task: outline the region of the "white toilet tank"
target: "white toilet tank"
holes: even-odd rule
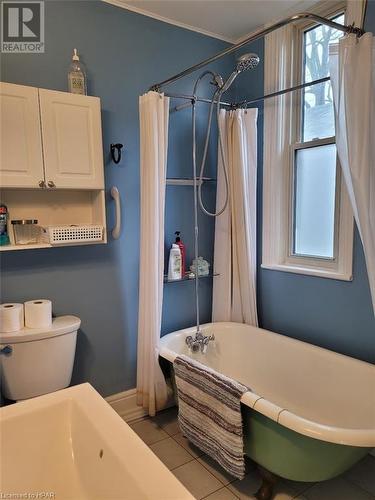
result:
[[[30,398],[63,389],[70,384],[75,354],[77,332],[81,323],[80,319],[74,316],[62,316],[54,318],[51,327],[42,329],[24,328],[18,332],[0,333],[0,353],[1,387],[3,396],[11,400],[20,400]]]

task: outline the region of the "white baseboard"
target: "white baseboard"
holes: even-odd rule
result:
[[[131,422],[144,417],[148,414],[146,410],[140,406],[137,405],[136,398],[136,389],[134,388],[105,398],[106,400],[119,415],[127,422]]]

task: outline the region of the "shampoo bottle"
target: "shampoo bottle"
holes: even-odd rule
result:
[[[184,277],[186,273],[186,249],[184,244],[181,239],[180,235],[180,231],[176,231],[175,233],[176,237],[175,242],[179,247],[181,252],[181,261],[182,277]]]
[[[182,261],[181,256],[181,252],[179,247],[177,244],[173,244],[171,249],[170,252],[169,259],[168,276],[168,280],[178,280],[182,278],[182,269],[181,265]]]

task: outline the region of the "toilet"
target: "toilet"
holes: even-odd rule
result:
[[[61,316],[53,319],[52,326],[45,328],[24,328],[16,332],[6,333],[0,333],[0,362],[2,395],[8,399],[18,401],[49,393],[65,388],[70,384],[75,354],[77,332],[81,323],[80,318],[73,316]]]

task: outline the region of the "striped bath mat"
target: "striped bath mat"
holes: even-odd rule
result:
[[[235,381],[222,375],[202,364],[186,356],[177,356],[174,362],[174,367],[179,406],[179,424],[182,432],[191,442],[216,461],[229,473],[237,478],[243,479],[245,472],[242,418],[240,406],[240,397],[250,389]]]

